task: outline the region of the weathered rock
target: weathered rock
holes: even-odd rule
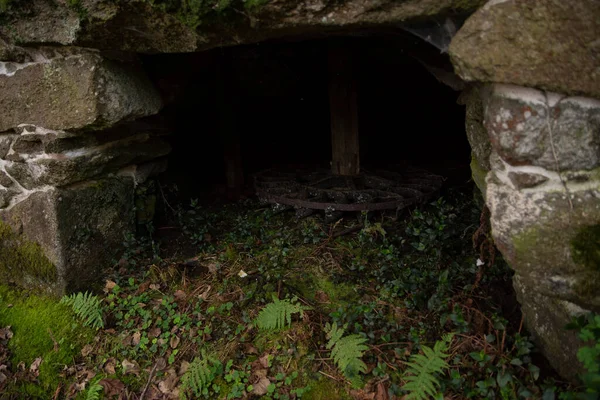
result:
[[[51,129],[76,129],[83,128],[96,129],[112,125],[122,120],[136,118],[157,113],[161,106],[161,101],[156,91],[142,72],[132,67],[106,60],[97,53],[83,50],[76,54],[71,54],[33,63],[17,64],[15,72],[0,74],[0,132],[24,124],[31,124]]]
[[[465,124],[465,128],[469,142],[475,158],[479,164],[479,167],[485,170],[490,170],[489,158],[491,151],[491,146],[487,131],[484,125],[484,108],[482,98],[481,88],[477,86],[472,86],[462,91],[457,103],[466,105]]]
[[[13,207],[7,210],[0,211],[0,215],[6,225],[12,228],[11,235],[21,235],[19,240],[29,243],[38,243],[43,252],[36,255],[43,255],[55,269],[53,280],[42,279],[45,282],[52,281],[51,288],[56,293],[88,289],[97,279],[100,268],[108,265],[121,247],[123,234],[132,231],[134,220],[134,185],[130,177],[113,177],[83,183],[63,188],[50,188],[32,193]],[[27,274],[32,283],[37,282],[42,278],[35,270]],[[13,272],[15,279],[24,274]],[[0,269],[5,267],[0,256]],[[34,268],[27,262],[24,268]],[[40,261],[46,267],[51,270],[47,263]]]
[[[516,188],[522,189],[523,188],[531,188],[539,185],[548,181],[549,179],[548,177],[540,174],[529,172],[518,171],[516,172],[509,172],[508,177]]]
[[[467,81],[510,83],[549,90],[571,95],[583,95],[600,98],[600,40],[598,34],[600,30],[600,9],[596,0],[563,1],[559,0],[506,0],[502,1],[492,0],[469,18],[453,39],[449,50],[457,73]]]
[[[16,2],[10,13],[5,16],[8,22],[0,27],[0,34],[22,44],[56,43],[97,48],[107,50],[119,50],[142,53],[175,52],[191,52],[220,46],[247,43],[292,35],[307,36],[320,32],[333,33],[375,26],[387,26],[396,28],[398,24],[453,13],[471,13],[483,4],[486,0],[427,0],[405,1],[383,0],[346,0],[342,1],[320,0],[272,0],[259,4],[237,0],[225,3],[212,0],[198,3],[196,7],[179,6],[177,2],[151,2],[144,0],[80,0],[75,7],[64,1],[42,0],[31,0],[27,2]]]
[[[144,133],[140,133],[131,137],[96,147],[84,148],[63,153],[39,153],[31,155],[22,161],[16,162],[7,162],[5,168],[8,173],[25,188],[29,190],[45,186],[62,186],[92,178],[111,172],[115,172],[122,166],[144,162],[159,157],[167,155],[171,149],[164,140]]]
[[[572,318],[587,313],[587,311],[570,302],[558,300],[541,294],[522,284],[518,275],[512,280],[528,330],[533,334],[536,343],[543,353],[551,355],[550,359],[552,364],[561,376],[574,380],[577,378],[577,373],[581,371],[583,367],[579,361],[574,357],[581,344],[576,332],[564,329],[567,324],[571,322]]]
[[[498,153],[503,159],[513,165],[533,165],[552,170],[569,170],[592,169],[600,166],[600,101],[581,97],[567,97],[556,94],[510,85],[494,85],[491,94],[486,97],[486,107],[485,123],[491,142]]]

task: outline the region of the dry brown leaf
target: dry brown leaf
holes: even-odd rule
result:
[[[12,327],[10,326],[6,326],[8,327],[2,328],[0,330],[0,340],[9,340],[13,337],[13,333],[10,328]]]
[[[259,369],[253,372],[253,373],[255,377],[259,378],[263,378],[267,377],[268,371],[267,369]]]
[[[104,366],[104,370],[107,374],[112,375],[113,375],[117,372],[115,371],[116,363],[116,359],[111,357],[106,362]]]
[[[166,359],[162,357],[158,357],[160,358],[156,359],[156,367],[157,371],[161,371],[165,369],[167,365]]]
[[[153,327],[155,328],[151,328],[148,332],[148,337],[152,339],[152,338],[156,338],[156,337],[160,336],[161,332],[161,329],[157,327]]]
[[[201,294],[197,297],[205,301],[209,298],[209,295],[211,290],[211,286],[209,285],[205,291]]]
[[[93,350],[93,346],[89,344],[87,344],[82,348],[81,353],[83,357],[87,357]]]
[[[174,294],[175,299],[178,301],[182,301],[186,299],[187,295],[183,290],[177,290]]]
[[[111,292],[114,287],[116,286],[116,282],[110,280],[106,280],[106,283],[104,288],[104,292],[106,293]]]
[[[30,371],[30,372],[34,373],[35,377],[39,375],[39,368],[42,361],[42,359],[41,357],[37,357],[32,363],[29,369]]]
[[[258,350],[250,343],[245,343],[244,346],[244,353],[247,354],[258,354]]]
[[[173,394],[178,381],[177,372],[172,368],[166,372],[166,379],[159,382],[158,386],[160,391],[165,394]]]
[[[116,379],[108,379],[106,378],[99,381],[98,384],[102,386],[104,390],[103,390],[105,398],[111,398],[112,396],[119,395],[125,390],[125,386],[120,380]]]
[[[171,348],[174,349],[178,346],[180,342],[180,338],[176,335],[172,335],[169,342]]]
[[[137,365],[137,363],[130,361],[126,359],[122,361],[123,373],[125,375],[129,374],[133,374],[138,375],[140,370],[139,365]]]
[[[259,358],[260,365],[264,368],[269,368],[269,357],[270,355],[271,354],[267,353],[265,354]]]
[[[139,345],[141,338],[141,333],[140,331],[136,331],[133,335],[131,341],[132,345],[136,346]]]
[[[261,378],[260,378],[258,382],[256,382],[253,386],[253,391],[252,393],[256,395],[261,396],[265,395],[267,393],[267,389],[268,387],[271,383],[269,379],[265,377]]]
[[[178,374],[180,376],[181,376],[187,372],[189,368],[190,363],[186,361],[182,361],[180,367]]]
[[[330,299],[328,295],[324,291],[320,290],[315,293],[315,300],[316,300],[320,303],[329,303],[330,301]]]
[[[388,390],[386,386],[383,382],[379,382],[376,388],[375,396],[374,400],[389,400]]]

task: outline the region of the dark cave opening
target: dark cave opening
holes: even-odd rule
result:
[[[165,180],[177,184],[181,194],[189,198],[200,197],[217,187],[225,187],[227,162],[238,153],[246,189],[251,190],[252,174],[265,169],[284,166],[327,166],[331,160],[330,111],[328,92],[327,50],[332,38],[300,41],[278,41],[218,49],[200,53],[143,56],[143,63],[149,75],[161,92],[166,105],[160,116],[166,121],[171,133],[168,138],[173,147]],[[448,57],[420,39],[407,34],[394,35],[365,35],[333,39],[350,47],[358,96],[358,118],[361,164],[365,166],[381,166],[406,162],[449,178],[450,182],[464,183],[469,180],[470,150],[464,129],[464,106],[457,104],[458,92],[440,82],[430,71],[435,68],[450,70]]]

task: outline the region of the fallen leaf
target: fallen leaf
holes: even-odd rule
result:
[[[120,380],[116,379],[110,379],[106,378],[99,381],[98,384],[102,386],[104,390],[104,397],[109,398],[116,395],[120,395],[124,390],[125,386]]]
[[[267,393],[267,389],[268,387],[271,383],[269,379],[265,377],[261,378],[260,378],[258,382],[256,382],[253,386],[253,391],[252,393],[256,395],[261,396],[265,395]]]
[[[178,380],[177,374],[175,370],[171,368],[166,373],[166,379],[159,382],[158,386],[160,391],[164,394],[173,394],[176,385]]]
[[[247,354],[258,354],[258,350],[250,343],[245,343],[244,346],[244,353]]]
[[[197,297],[205,301],[208,299],[210,291],[211,291],[211,286],[209,285],[205,291]]]
[[[181,301],[186,299],[187,295],[183,290],[177,290],[174,294],[175,299],[178,301]]]
[[[151,328],[148,332],[148,337],[151,338],[155,338],[161,335],[161,329],[157,327],[153,328]]]
[[[34,360],[29,369],[30,371],[31,372],[35,374],[35,376],[39,375],[39,368],[43,358],[39,357]]]
[[[114,358],[109,358],[105,364],[104,367],[105,372],[110,375],[114,375],[116,373],[115,369],[116,365],[116,359]]]
[[[146,282],[141,283],[137,289],[135,293],[138,295],[145,292],[149,288],[150,284],[147,280]]]
[[[181,376],[187,372],[189,368],[190,363],[186,361],[182,361],[180,367],[178,374],[180,376]]]
[[[329,303],[330,301],[330,299],[328,295],[323,291],[320,290],[315,293],[315,299],[320,303]]]
[[[253,372],[253,373],[255,377],[259,378],[263,378],[267,377],[268,371],[267,369],[259,369]]]
[[[141,333],[140,331],[136,331],[133,335],[132,338],[131,343],[135,346],[139,345],[141,338]]]
[[[134,362],[130,361],[126,359],[122,361],[123,375],[132,374],[138,375],[140,369],[138,365]]]
[[[376,392],[374,400],[389,400],[388,390],[386,386],[383,382],[379,382],[376,388]]]
[[[13,337],[13,333],[10,328],[12,327],[10,326],[6,326],[8,327],[2,328],[0,330],[0,340],[9,340]]]
[[[81,353],[83,357],[87,357],[93,350],[93,346],[89,344],[87,344],[82,348]]]
[[[160,289],[160,285],[158,284],[150,284],[149,287],[151,290],[158,290]]]
[[[157,371],[161,371],[165,369],[167,365],[165,358],[161,357],[156,360],[156,367]]]
[[[269,368],[269,358],[270,354],[266,353],[268,354],[265,354],[259,358],[259,361],[263,368]]]
[[[180,342],[180,338],[176,335],[172,336],[171,335],[170,341],[169,343],[171,348],[174,349],[177,347]]]
[[[106,283],[104,288],[104,292],[106,293],[111,292],[113,288],[117,285],[116,282],[110,280],[106,280]]]

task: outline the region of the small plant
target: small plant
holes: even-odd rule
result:
[[[68,296],[64,296],[61,300],[61,303],[72,307],[76,315],[83,320],[85,326],[89,326],[96,329],[103,328],[104,324],[102,314],[102,305],[100,299],[95,295],[89,292],[81,293],[82,292]]]
[[[273,302],[269,304],[262,309],[255,321],[257,327],[262,330],[275,330],[284,328],[291,325],[291,314],[300,313],[302,317],[302,313],[308,308],[287,299],[283,300],[280,300],[273,296]]]
[[[99,384],[99,379],[95,379],[95,380],[91,382],[86,394],[86,400],[99,400],[100,398],[100,394],[103,390],[103,386]]]
[[[331,324],[327,323],[325,329],[328,341],[326,348],[331,350],[331,356],[339,369],[347,378],[351,379],[357,376],[359,372],[366,372],[367,366],[361,359],[364,353],[368,348],[364,343],[368,340],[357,334],[351,334],[343,337],[347,325],[345,325],[340,329],[336,323]]]
[[[214,379],[218,376],[222,374],[222,364],[217,360],[202,354],[202,358],[195,358],[182,378],[181,393],[181,399],[190,399],[202,397],[208,398],[210,394],[209,390]]]
[[[411,356],[411,362],[407,363],[408,367],[404,374],[403,379],[408,382],[402,388],[409,392],[407,399],[411,399],[424,400],[431,396],[435,396],[440,383],[435,374],[441,373],[449,367],[445,360],[449,355],[445,353],[448,349],[454,334],[447,334],[440,340],[436,342],[433,349],[427,346],[422,346],[423,354],[415,354]]]

